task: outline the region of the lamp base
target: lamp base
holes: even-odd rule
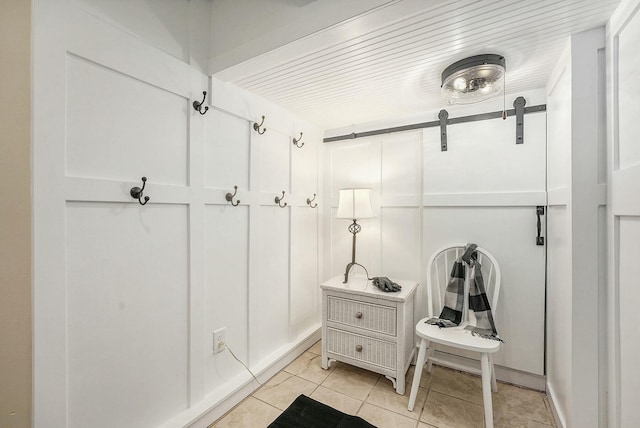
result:
[[[367,279],[367,280],[371,279],[368,277],[368,272],[366,268],[362,265],[358,263],[354,262],[349,262],[351,263],[348,263],[345,270],[344,279],[343,283],[347,283],[348,281],[349,271],[350,273],[351,268],[355,265],[362,267],[365,271]]]

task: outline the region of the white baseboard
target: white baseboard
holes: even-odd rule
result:
[[[244,371],[215,390],[206,395],[204,399],[179,414],[164,424],[159,428],[207,428],[226,413],[243,400],[259,387],[250,374]],[[294,341],[266,357],[252,370],[261,383],[265,382],[288,365],[321,338],[321,325],[316,325],[302,334]]]
[[[556,426],[559,428],[566,428],[566,421],[564,415],[560,410],[557,405],[557,397],[555,391],[551,385],[551,384],[547,383],[546,387],[547,391],[547,396],[555,422]]]
[[[496,373],[496,379],[503,382],[520,386],[540,391],[546,391],[546,377],[521,371],[497,365],[495,365]],[[480,375],[480,362],[473,359],[443,352],[436,350],[434,354],[433,361],[440,365],[458,370]]]

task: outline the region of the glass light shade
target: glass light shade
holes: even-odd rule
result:
[[[483,54],[461,60],[447,67],[442,74],[442,91],[443,95],[449,104],[470,104],[488,99],[496,95],[503,90],[504,85],[505,63],[504,57],[492,54]]]
[[[349,219],[363,219],[375,217],[371,203],[371,189],[341,189],[339,192],[339,200],[336,218]]]

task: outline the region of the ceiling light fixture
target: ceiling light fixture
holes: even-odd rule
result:
[[[503,89],[506,65],[504,56],[494,54],[482,54],[463,59],[452,64],[445,69],[442,74],[442,93],[449,104],[470,104],[488,99],[496,95]]]

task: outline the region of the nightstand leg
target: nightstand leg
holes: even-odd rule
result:
[[[402,395],[404,395],[405,391],[405,386],[406,384],[405,379],[406,373],[398,373],[396,380],[396,390],[397,394]]]

